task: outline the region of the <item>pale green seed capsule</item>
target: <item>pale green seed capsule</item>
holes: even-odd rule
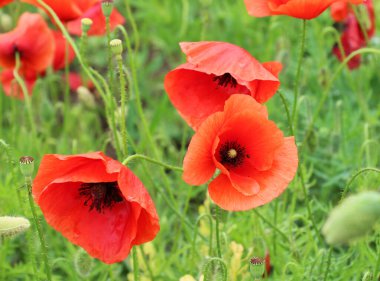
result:
[[[114,6],[113,0],[102,0],[102,11],[105,17],[110,17],[111,14]]]
[[[92,258],[82,249],[78,249],[78,250],[75,255],[74,260],[74,265],[75,269],[79,276],[82,276],[80,277],[85,278],[89,276],[91,272],[93,265],[93,258]]]
[[[3,216],[4,217],[0,217],[0,237],[12,237],[25,231],[30,227],[30,223],[27,219],[23,217],[19,217]]]
[[[123,47],[122,42],[120,39],[115,39],[111,40],[109,44],[110,44],[111,50],[116,59],[122,59],[121,55],[123,51]]]
[[[83,33],[87,33],[90,29],[93,23],[93,21],[89,18],[83,18],[81,21],[82,34]]]
[[[34,158],[30,156],[24,156],[19,159],[21,173],[22,173],[24,177],[31,177],[33,173],[34,169]]]
[[[346,199],[339,205],[332,210],[322,230],[322,232],[327,242],[332,245],[343,244],[349,242],[366,234],[371,230],[380,217],[380,193],[371,191],[367,191],[356,195],[351,196]]]
[[[260,280],[263,275],[264,275],[265,271],[265,259],[260,257],[255,257],[250,259],[250,272],[254,280]]]

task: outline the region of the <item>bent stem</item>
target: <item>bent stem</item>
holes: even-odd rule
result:
[[[380,169],[368,167],[360,170],[350,178],[345,187],[343,191],[341,196],[341,200],[343,200],[345,198],[348,191],[351,185],[356,178],[360,175],[366,172],[373,172],[380,173]]]
[[[298,63],[295,81],[294,84],[294,99],[293,103],[292,120],[293,126],[295,126],[295,123],[297,111],[297,106],[299,90],[299,84],[301,71],[303,58],[304,56],[305,48],[306,28],[306,20],[303,20],[301,38],[300,53],[299,51]]]
[[[145,160],[152,163],[156,164],[168,169],[180,172],[183,172],[183,169],[180,167],[170,165],[154,159],[141,154],[135,154],[126,158],[122,163],[123,165],[127,166],[129,162],[133,161],[131,160],[140,159]]]
[[[51,270],[47,254],[47,247],[44,235],[42,231],[42,229],[38,219],[36,210],[34,205],[31,188],[31,181],[32,181],[31,177],[25,177],[25,186],[26,184],[28,194],[28,198],[34,221],[35,225],[41,245],[41,253],[45,266],[45,270],[47,278],[48,281],[52,281]]]

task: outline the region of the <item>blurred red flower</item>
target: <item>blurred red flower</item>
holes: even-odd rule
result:
[[[67,27],[70,33],[80,36],[82,34],[81,21],[82,18],[90,18],[93,22],[89,31],[88,30],[88,35],[104,35],[106,32],[106,20],[101,7],[101,3],[97,3],[83,14],[81,17],[75,20],[68,23]],[[125,23],[124,17],[114,8],[110,16],[110,25],[111,31],[115,29],[117,25]]]
[[[106,263],[114,263],[124,260],[128,255],[132,246],[141,244],[153,240],[159,230],[159,219],[153,202],[141,181],[127,168],[117,161],[106,156],[101,152],[89,153],[69,156],[53,154],[44,156],[33,184],[32,192],[35,200],[41,208],[47,222],[71,242],[82,247],[92,256],[101,260]]]
[[[24,96],[20,86],[19,85],[15,79],[13,73],[13,69],[6,69],[0,72],[0,81],[4,91],[6,95],[20,99],[24,99]],[[37,74],[34,72],[27,71],[23,73],[23,78],[27,88],[29,95],[32,95],[33,89],[34,86],[37,79]]]
[[[14,1],[12,0],[0,0],[0,7],[2,7]]]
[[[266,108],[258,103],[251,97],[244,95],[233,95],[226,101],[223,112],[218,112],[211,115],[204,121],[193,137],[186,153],[183,166],[184,170],[183,177],[184,181],[191,185],[200,185],[206,183],[214,174],[217,168],[221,173],[209,184],[208,189],[211,199],[219,206],[224,209],[234,211],[248,210],[270,202],[284,191],[295,175],[298,164],[297,148],[293,137],[284,138],[283,134],[277,127],[274,122],[268,120]]]
[[[55,45],[53,34],[43,19],[39,14],[24,13],[19,19],[17,26],[14,30],[6,33],[0,34],[0,65],[5,68],[15,68],[16,51],[20,54],[20,58],[21,64],[20,73],[27,71],[33,71],[37,73],[42,72],[52,63],[54,55]]]
[[[341,3],[337,3],[331,6],[331,14],[334,20],[339,21],[343,21],[343,32],[340,38],[344,53],[343,55],[337,43],[333,48],[333,54],[341,61],[353,52],[367,46],[367,41],[373,37],[375,33],[375,14],[372,0],[368,0],[363,4],[366,8],[363,11],[365,10],[367,14],[360,14],[362,23],[359,22],[354,12],[348,4],[344,5]],[[358,68],[361,62],[361,56],[356,54],[348,63],[348,67],[352,70]]]
[[[297,18],[304,19],[312,19],[319,16],[323,12],[333,3],[337,2],[341,2],[342,0],[244,0],[248,12],[251,16],[258,17],[262,17],[276,15],[286,15]],[[363,0],[343,0],[353,4],[359,4],[363,2]]]
[[[54,38],[56,47],[55,50],[53,64],[53,68],[54,70],[58,70],[64,68],[66,64],[66,44],[67,44],[66,40],[61,32],[57,31],[53,31]],[[73,48],[69,44],[68,46],[68,61],[69,65],[74,59],[75,55]]]
[[[264,103],[275,94],[280,84],[278,75],[282,68],[281,63],[277,62],[260,63],[245,50],[233,44],[222,42],[196,42],[192,43],[180,43],[181,50],[187,55],[187,63],[181,65],[169,72],[166,76],[164,85],[170,99],[174,106],[185,120],[193,129],[197,129],[204,120],[212,113],[223,110],[224,103],[232,94],[243,94],[251,96],[260,103]]]
[[[94,86],[93,82],[89,80],[85,81],[81,76],[80,74],[74,72],[70,72],[69,75],[69,84],[70,88],[72,91],[76,91],[80,86],[84,86],[91,90],[92,88],[93,90]],[[63,78],[64,80],[64,77]]]
[[[45,3],[52,8],[57,15],[61,21],[65,22],[73,20],[79,18],[82,14],[96,3],[99,1],[97,0],[66,0],[62,1],[52,0],[44,0]],[[29,3],[38,7],[41,7],[37,0],[20,0],[23,2]]]

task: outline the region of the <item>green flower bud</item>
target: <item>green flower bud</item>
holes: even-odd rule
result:
[[[30,227],[30,223],[26,218],[22,217],[18,217],[4,216],[5,217],[0,217],[0,237],[11,237],[21,233],[25,231]]]
[[[332,210],[322,230],[322,232],[326,239],[327,243],[334,245],[346,243],[364,235],[373,228],[374,224],[378,221],[380,214],[380,193],[371,191],[367,191],[356,195],[351,196],[346,199],[339,205]]]
[[[92,23],[93,25],[93,21],[89,18],[83,18],[81,21],[82,34],[83,33],[88,34],[86,33],[90,30]]]
[[[93,265],[93,258],[92,258],[82,249],[78,249],[78,250],[75,255],[74,260],[74,266],[77,273],[83,278],[85,278],[89,276],[91,272]]]
[[[102,0],[102,11],[105,17],[110,17],[111,14],[114,6],[113,0]]]
[[[110,44],[111,50],[116,59],[122,59],[121,55],[123,51],[123,47],[122,42],[120,39],[115,39],[111,40],[109,44]]]
[[[34,169],[34,161],[33,157],[29,156],[24,156],[19,159],[21,173],[22,173],[24,177],[31,177],[33,173]]]
[[[12,17],[10,15],[2,13],[1,15],[0,13],[0,26],[2,31],[5,32],[6,32],[12,29]]]

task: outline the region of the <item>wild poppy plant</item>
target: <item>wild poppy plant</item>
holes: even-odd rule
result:
[[[96,3],[99,1],[97,0],[67,0],[63,1],[51,0],[44,0],[44,3],[51,7],[57,15],[61,21],[66,22],[77,19],[86,11]],[[20,0],[22,1],[36,6],[41,7],[37,0]]]
[[[375,33],[375,14],[372,0],[367,0],[364,5],[365,9],[360,11],[366,11],[366,14],[361,14],[361,23],[357,18],[353,10],[347,5],[342,7],[339,3],[331,7],[331,13],[334,20],[336,19],[340,21],[343,16],[345,16],[343,24],[343,32],[340,39],[344,50],[340,50],[338,43],[333,48],[333,54],[341,61],[353,52],[367,45],[367,41],[373,37]],[[361,60],[361,56],[356,54],[348,63],[349,70],[355,69],[360,66]]]
[[[26,71],[34,71],[38,73],[44,71],[52,62],[54,54],[55,46],[54,38],[52,33],[43,19],[39,14],[24,13],[20,18],[15,29],[6,33],[0,34],[0,65],[5,68],[14,68],[16,61],[16,53],[19,53],[21,64],[20,72]]]
[[[76,35],[82,35],[81,20],[83,18],[90,18],[93,22],[88,32],[88,36],[100,35],[104,35],[106,32],[106,20],[104,15],[102,9],[101,3],[97,3],[83,14],[80,18],[70,22],[66,25],[70,33]],[[125,23],[124,17],[114,8],[110,16],[110,27],[111,31],[115,29],[117,25]]]
[[[113,263],[121,261],[126,258],[130,251],[131,247],[154,239],[159,230],[159,219],[153,202],[141,181],[127,168],[117,161],[106,156],[101,152],[89,153],[69,156],[53,154],[44,156],[33,184],[32,191],[35,200],[40,207],[48,223],[71,242],[82,247],[92,256],[101,260],[106,263]]]
[[[248,12],[251,16],[258,17],[262,17],[276,15],[285,15],[297,18],[309,20],[319,16],[323,12],[333,3],[337,2],[341,2],[343,0],[244,0]],[[359,4],[363,2],[363,0],[344,0],[344,2],[348,2],[354,4]]]
[[[197,129],[204,120],[211,114],[222,110],[225,102],[232,94],[242,94],[251,96],[260,103],[263,103],[270,99],[276,92],[280,84],[278,75],[283,66],[278,62],[270,62],[262,64],[253,57],[245,50],[233,44],[222,42],[195,42],[193,43],[180,43],[180,47],[187,57],[187,63],[181,65],[171,71],[166,75],[164,85],[167,93],[171,101],[185,121],[194,129]]]
[[[286,188],[295,175],[298,164],[297,148],[293,137],[284,137],[281,131],[268,117],[266,108],[247,95],[233,95],[225,102],[224,111],[212,114],[202,123],[190,142],[183,164],[184,171],[183,176],[184,181],[192,185],[200,185],[206,183],[214,174],[217,168],[221,173],[209,184],[208,189],[211,199],[220,207],[227,210],[236,211],[248,210],[267,203],[280,195]]]

